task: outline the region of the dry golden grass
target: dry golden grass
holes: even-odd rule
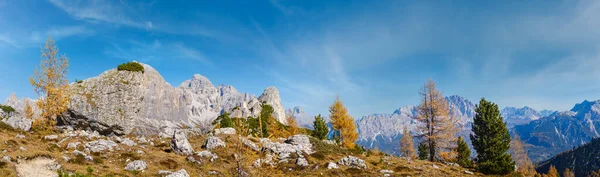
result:
[[[13,159],[13,163],[8,163],[0,167],[0,176],[16,176],[14,165],[15,159],[20,158],[30,159],[41,156],[56,159],[62,166],[62,170],[68,172],[75,172],[92,176],[157,176],[159,170],[177,171],[184,168],[192,176],[209,176],[208,171],[216,171],[221,176],[237,176],[235,154],[241,155],[243,169],[251,176],[382,176],[380,169],[394,170],[393,176],[469,176],[464,173],[464,168],[448,166],[440,163],[434,163],[441,169],[434,169],[432,163],[426,161],[414,160],[410,162],[397,157],[386,156],[382,153],[370,153],[367,157],[366,153],[354,154],[350,151],[333,145],[328,145],[317,140],[313,140],[313,149],[318,152],[310,155],[305,155],[310,165],[306,167],[297,167],[294,160],[271,167],[265,165],[259,169],[251,168],[252,162],[260,158],[261,154],[243,146],[236,136],[224,135],[219,137],[227,143],[227,147],[214,149],[210,151],[218,154],[219,158],[213,162],[195,157],[201,164],[192,163],[187,161],[185,156],[174,154],[169,147],[170,139],[160,139],[152,136],[154,145],[146,144],[139,144],[134,147],[129,147],[119,143],[120,150],[109,152],[90,154],[94,157],[94,161],[79,160],[72,154],[72,150],[66,150],[67,143],[78,141],[84,143],[89,141],[81,137],[71,138],[62,142],[57,146],[57,141],[47,141],[43,140],[44,135],[60,133],[48,131],[41,133],[18,132],[0,129],[0,151],[6,149],[9,153],[0,154],[0,156],[8,155]],[[328,170],[326,166],[327,162],[336,162],[349,154],[363,159],[368,166],[368,170],[356,170],[341,166],[340,169]],[[147,162],[149,168],[142,172],[131,172],[123,170],[127,162],[139,159]],[[202,146],[208,135],[188,136],[188,138],[195,151],[202,151]],[[14,137],[19,133],[24,134],[27,138],[22,140]],[[65,162],[63,156],[71,157],[71,161]],[[137,154],[136,150],[143,150],[144,154]],[[22,145],[27,151],[18,150]],[[77,149],[83,150],[83,144]],[[258,139],[250,139],[256,142]],[[60,136],[59,140],[65,137]],[[133,136],[128,137],[133,140]],[[89,169],[94,172],[89,173]]]

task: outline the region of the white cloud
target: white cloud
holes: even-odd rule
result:
[[[110,3],[113,1],[93,0],[50,0],[51,3],[58,8],[64,11],[76,19],[81,20],[92,22],[99,22],[108,23],[133,27],[144,29],[152,29],[152,22],[138,18],[133,18],[136,13],[134,9],[130,8],[123,2],[119,4]]]
[[[194,48],[179,42],[180,43],[169,42],[164,44],[158,40],[154,40],[151,42],[132,40],[128,40],[121,43],[110,42],[111,47],[105,49],[104,53],[109,56],[126,60],[130,61],[132,60],[136,60],[144,62],[147,62],[155,60],[166,60],[174,58],[181,59],[185,59],[189,60],[198,61],[208,65],[213,65],[204,55],[200,50]]]
[[[42,46],[45,40],[51,35],[57,42],[58,40],[74,36],[85,36],[93,34],[94,32],[93,30],[83,26],[60,26],[58,27],[52,27],[44,31],[31,31],[24,29],[22,29],[19,31],[0,33],[0,41],[7,43],[17,48],[21,48],[38,47]]]

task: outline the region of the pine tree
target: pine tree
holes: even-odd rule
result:
[[[418,156],[420,160],[425,160],[429,158],[429,149],[427,143],[423,142],[419,144],[418,149]]]
[[[24,106],[24,111],[25,117],[29,119],[33,119],[34,117],[34,113],[30,104],[29,105],[29,101],[27,101],[25,107]]]
[[[312,132],[312,136],[317,138],[321,140],[326,139],[327,137],[328,132],[328,128],[324,119],[325,118],[322,118],[320,114],[316,116],[314,121],[313,123],[314,131]]]
[[[547,174],[546,175],[546,176],[551,177],[560,177],[560,176],[556,168],[552,165],[551,165]]]
[[[433,80],[429,79],[420,90],[419,92],[421,96],[421,102],[417,109],[417,113],[416,120],[422,123],[422,126],[418,127],[423,134],[418,136],[423,137],[429,149],[429,161],[437,161],[441,154],[445,154],[444,157],[452,157],[451,152],[455,145],[457,128],[456,125],[456,119],[449,115],[449,110],[448,105],[442,93],[436,89],[436,85]]]
[[[67,79],[68,65],[68,58],[64,55],[58,55],[59,50],[58,50],[52,37],[49,37],[41,51],[41,61],[38,70],[34,71],[34,75],[29,79],[33,87],[35,92],[40,96],[36,104],[42,110],[41,116],[49,125],[53,126],[57,116],[58,116],[67,110],[70,99],[68,77]]]
[[[400,151],[404,157],[411,159],[416,159],[417,157],[414,147],[414,143],[412,137],[409,132],[407,128],[405,127],[403,131],[403,136],[400,141]]]
[[[273,131],[276,127],[275,127],[272,122],[275,121],[273,115],[274,111],[273,107],[269,105],[265,102],[261,103],[261,110],[260,114],[258,118],[259,128],[261,130],[259,136],[263,138],[269,137],[271,132],[269,131]]]
[[[518,134],[514,133],[513,138],[511,141],[510,149],[513,160],[514,160],[517,167],[517,171],[526,176],[532,176],[537,173],[534,166],[529,158],[527,153],[524,149],[523,144],[518,135]]]
[[[299,130],[298,126],[296,122],[296,121],[293,116],[289,116],[286,118],[288,125],[288,129],[287,131],[289,136],[292,136],[300,133]]]
[[[473,146],[477,153],[478,170],[485,174],[493,174],[504,175],[513,172],[515,167],[515,163],[507,152],[510,146],[510,135],[506,126],[506,125],[501,116],[497,105],[482,98],[480,102],[476,107],[475,111],[476,113],[472,129],[473,134],[470,135]]]
[[[356,128],[356,124],[354,122],[354,118],[349,115],[346,108],[337,96],[333,104],[329,108],[330,116],[332,125],[334,129],[339,131],[340,139],[343,146],[347,148],[353,148],[358,137],[358,133]]]
[[[463,139],[461,136],[459,136],[457,142],[458,145],[457,150],[458,153],[457,158],[457,164],[461,165],[463,167],[472,167],[472,160],[470,159],[471,151],[467,144]]]
[[[567,167],[563,173],[563,177],[575,177],[575,175],[573,171],[572,171],[568,168]]]

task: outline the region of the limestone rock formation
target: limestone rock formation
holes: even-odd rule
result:
[[[364,161],[364,160],[358,158],[353,156],[350,156],[343,158],[338,161],[338,164],[342,165],[347,166],[350,168],[361,169],[366,169],[367,167]]]
[[[185,155],[192,155],[194,150],[193,149],[186,136],[184,132],[180,130],[179,131],[175,131],[171,141],[171,147],[175,153]]]

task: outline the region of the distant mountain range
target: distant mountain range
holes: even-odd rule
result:
[[[518,125],[514,127],[514,131],[520,135],[521,139],[532,146],[528,147],[529,155],[534,162],[545,160],[559,153],[587,143],[592,139],[600,136],[600,100],[591,102],[587,100],[575,105],[570,111],[556,112],[546,117],[532,121],[528,124]]]

